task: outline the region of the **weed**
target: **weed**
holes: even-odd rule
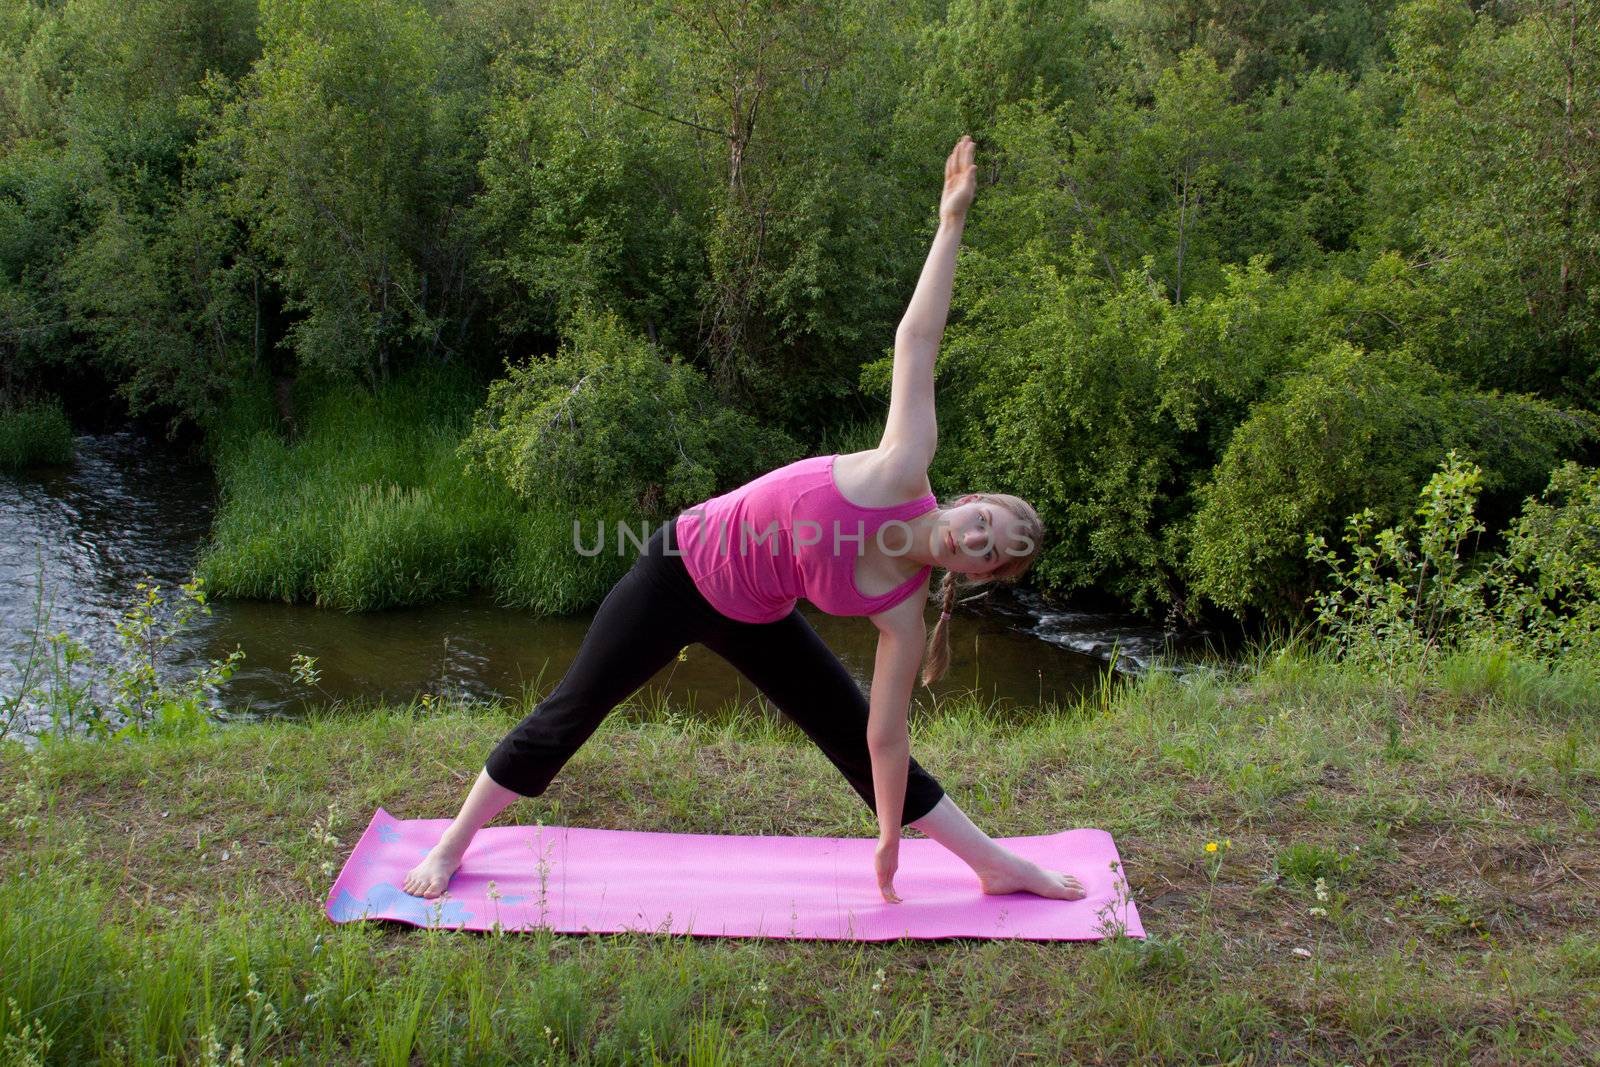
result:
[[[1330,879],[1339,879],[1351,869],[1351,858],[1332,847],[1308,842],[1295,841],[1285,845],[1274,858],[1274,866],[1277,874],[1307,889],[1313,888],[1319,881],[1325,883]]]

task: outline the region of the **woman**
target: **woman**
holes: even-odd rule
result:
[[[702,642],[734,665],[820,746],[878,817],[875,875],[884,900],[898,903],[894,885],[902,825],[913,826],[966,861],[987,893],[1030,892],[1060,900],[1084,896],[1078,879],[1039,867],[996,844],[978,829],[909,754],[907,708],[924,652],[924,612],[932,567],[943,567],[942,612],[929,644],[926,682],[940,675],[948,661],[947,627],[958,574],[977,581],[1016,579],[1031,563],[1043,532],[1033,508],[1013,496],[974,493],[940,509],[926,475],[936,447],[933,369],[950,302],[956,252],[975,188],[974,142],[963,137],[947,159],[940,225],[911,302],[897,332],[890,407],[881,444],[868,452],[801,460],[687,511],[655,533],[636,564],[604,600],[571,668],[554,691],[495,748],[454,821],[428,856],[404,879],[405,892],[426,897],[442,895],[476,831],[519,796],[537,796],[608,713],[691,643]],[[831,614],[868,616],[880,631],[869,702],[794,606],[801,595]]]

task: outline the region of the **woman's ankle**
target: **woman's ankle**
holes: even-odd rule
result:
[[[434,847],[434,851],[443,856],[452,856],[459,858],[469,847],[477,832],[478,828],[469,826],[459,828],[453,824],[444,833]]]

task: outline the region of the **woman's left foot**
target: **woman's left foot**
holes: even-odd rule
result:
[[[1043,868],[1012,853],[1002,866],[992,871],[978,873],[984,893],[992,895],[1027,892],[1051,899],[1076,900],[1084,898],[1087,892],[1075,877]]]

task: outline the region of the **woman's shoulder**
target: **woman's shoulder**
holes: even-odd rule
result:
[[[847,501],[869,507],[894,505],[933,493],[925,466],[919,462],[909,461],[892,447],[881,447],[839,456],[834,460],[832,472],[835,486]]]

